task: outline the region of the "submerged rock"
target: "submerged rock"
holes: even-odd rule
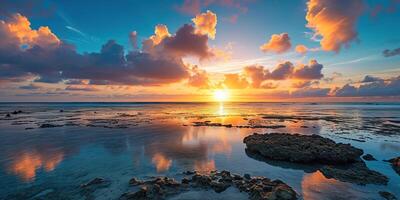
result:
[[[14,114],[14,115],[22,113],[22,111],[20,110],[16,111],[13,111],[12,114]]]
[[[371,154],[367,154],[361,157],[364,158],[362,159],[369,161],[376,161],[376,160]]]
[[[255,134],[245,137],[243,141],[247,145],[247,150],[258,153],[269,159],[305,163],[321,163],[326,164],[335,163],[333,164],[342,163],[350,163],[356,161],[363,154],[362,150],[354,147],[349,144],[335,143],[333,140],[316,135],[307,136],[309,135],[289,134],[278,133],[264,134],[259,134],[255,133]]]
[[[143,182],[135,178],[132,178],[131,180],[130,178],[129,185],[132,185],[133,186],[142,184]]]
[[[376,171],[369,169],[364,162],[360,161],[344,166],[335,166],[331,165],[327,166],[323,166],[320,170],[324,175],[325,177],[329,178],[333,178],[343,182],[348,182],[363,185],[368,184],[372,184],[387,185],[389,179],[384,175]]]
[[[396,196],[389,192],[385,191],[379,191],[379,195],[385,199],[388,200],[397,200]]]
[[[87,183],[83,184],[79,187],[84,188],[85,188],[90,186],[103,184],[107,182],[106,181],[104,178],[98,177],[93,179]]]
[[[396,172],[396,173],[400,175],[400,157],[395,157],[397,158],[393,158],[389,160],[386,161],[389,162],[390,162],[393,168]]]
[[[38,127],[41,128],[49,128],[62,127],[62,125],[48,124],[42,124]]]

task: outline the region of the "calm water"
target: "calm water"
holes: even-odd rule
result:
[[[400,197],[400,179],[388,163],[381,160],[400,156],[400,104],[311,104],[289,103],[156,103],[22,103],[0,103],[0,199],[30,199],[51,197],[57,199],[117,199],[121,194],[129,189],[127,182],[133,177],[147,178],[153,176],[166,175],[181,179],[181,171],[192,170],[205,171],[225,169],[240,174],[248,173],[282,180],[294,188],[303,199],[380,199],[378,192],[382,190],[388,191]],[[366,161],[368,167],[388,176],[390,180],[388,186],[369,185],[363,186],[326,178],[320,172],[309,167],[279,162],[262,162],[249,157],[245,152],[245,146],[242,141],[244,137],[255,132],[261,133],[276,132],[283,132],[307,134],[318,134],[332,139],[338,142],[350,143],[373,155],[379,161]],[[104,177],[112,182],[109,186],[90,192],[83,192],[78,186],[96,177]],[[193,122],[203,122],[209,121],[234,127],[202,126],[193,126]],[[248,128],[257,125],[270,126],[283,125],[285,128]],[[22,113],[6,118],[6,114],[15,110],[22,110]],[[45,123],[57,126],[50,128],[38,128]],[[238,199],[245,197],[238,195]]]

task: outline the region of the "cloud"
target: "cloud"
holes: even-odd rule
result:
[[[189,56],[196,56],[202,59],[208,58],[214,55],[210,51],[208,44],[208,39],[207,35],[200,35],[195,33],[195,29],[192,25],[186,24],[179,29],[175,35],[170,37],[166,37],[162,42],[164,49],[173,53],[180,57]]]
[[[271,52],[278,53],[283,53],[287,51],[291,48],[291,44],[289,36],[287,33],[283,33],[279,34],[273,34],[268,42],[260,46],[260,50],[264,52]]]
[[[256,65],[244,67],[242,73],[247,79],[249,79],[253,88],[263,88],[263,82],[269,80],[276,81],[292,79],[307,81],[308,80],[317,80],[323,77],[322,71],[323,65],[318,63],[316,60],[310,60],[309,64],[299,64],[298,66],[294,66],[293,63],[288,61],[280,63],[271,70],[266,69],[264,66]]]
[[[211,83],[208,76],[207,72],[204,70],[199,69],[197,66],[194,66],[191,71],[192,73],[192,74],[188,79],[188,85],[194,87],[201,88],[206,89],[204,88],[209,88]]]
[[[270,72],[267,73],[266,76],[267,79],[278,80],[284,80],[290,77],[291,77],[292,74],[294,69],[294,65],[291,62],[287,61],[286,62],[280,63]]]
[[[398,48],[391,50],[387,49],[383,51],[384,58],[385,57],[390,57],[400,55],[400,48]]]
[[[251,84],[253,88],[258,88],[261,86],[262,82],[266,80],[266,72],[268,73],[264,68],[263,66],[255,65],[253,66],[248,66],[243,69],[243,74],[251,80]]]
[[[67,84],[77,83],[82,80],[91,85],[137,85],[152,86],[179,82],[189,78],[191,69],[183,63],[183,57],[190,56],[201,59],[210,58],[213,54],[208,46],[208,35],[196,34],[194,26],[186,24],[179,29],[176,34],[171,35],[165,25],[156,25],[155,34],[144,41],[143,47],[141,51],[134,49],[126,54],[123,46],[111,40],[104,44],[99,52],[79,54],[74,46],[59,40],[57,36],[47,27],[41,27],[37,30],[31,29],[29,19],[17,13],[10,21],[0,21],[0,43],[0,80],[14,81],[29,77],[35,78],[35,82],[58,83],[62,81]],[[134,31],[130,36],[133,46],[136,35]]]
[[[208,10],[206,13],[203,13],[196,15],[196,17],[192,19],[192,20],[195,25],[196,29],[196,33],[201,34],[208,35],[209,38],[214,39],[215,39],[216,31],[217,19],[217,15],[214,13]]]
[[[137,32],[135,31],[131,31],[133,32],[129,33],[129,38],[131,45],[133,49],[138,49],[137,38]]]
[[[362,0],[337,1],[331,0],[309,0],[307,4],[307,11],[306,18],[307,22],[307,27],[312,29],[314,32],[314,38],[321,37],[320,42],[322,50],[329,51],[334,51],[338,52],[342,47],[344,45],[348,45],[352,41],[357,38],[356,23],[364,8]]]
[[[31,84],[18,87],[20,88],[18,89],[31,90],[36,90],[41,88],[41,87],[32,83]]]
[[[245,77],[241,77],[240,74],[224,74],[224,79],[223,83],[227,88],[232,89],[242,89],[247,88],[249,84]]]
[[[155,34],[150,37],[150,38],[152,41],[154,45],[156,45],[160,43],[163,39],[170,36],[170,34],[166,25],[165,25],[160,24],[155,27]]]
[[[308,49],[305,45],[298,45],[295,47],[295,51],[300,54],[304,54],[307,53]]]
[[[384,79],[377,77],[372,76],[370,75],[366,75],[362,81],[360,82],[365,83],[376,82],[380,81],[384,81]]]
[[[303,88],[305,89],[300,89],[292,92],[291,95],[293,97],[324,97],[328,96],[329,92],[330,92],[330,88]]]
[[[333,72],[331,77],[327,77],[322,80],[328,83],[330,83],[334,81],[334,80],[339,78],[343,76],[344,75],[338,72]]]
[[[298,81],[291,84],[292,88],[303,88],[310,87],[314,85],[318,85],[320,83],[317,81]]]
[[[30,27],[31,23],[26,17],[18,13],[11,16],[9,20],[7,21],[0,20],[0,36],[2,39],[0,42],[1,47],[7,46],[10,48],[18,48],[22,46],[25,48],[27,48],[35,46],[39,46],[45,48],[54,48],[60,45],[60,41],[58,37],[53,33],[51,31],[48,26],[42,26],[35,30]]]
[[[100,90],[92,86],[74,86],[70,85],[72,86],[67,86],[65,89],[65,90],[70,91],[87,91],[91,92],[96,91],[100,91]]]
[[[400,96],[400,76],[392,78],[390,80],[386,81],[376,81],[363,84],[358,87],[347,84],[340,88],[336,88],[333,93],[337,96],[351,97],[362,96]]]
[[[318,63],[316,60],[310,60],[309,64],[307,65],[301,65],[295,68],[292,75],[292,78],[306,80],[316,79],[320,79],[324,76],[323,75],[321,72],[323,65]]]

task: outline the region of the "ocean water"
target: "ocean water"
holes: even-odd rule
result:
[[[156,176],[170,176],[179,179],[183,177],[182,172],[188,170],[195,170],[205,172],[213,170],[226,170],[240,174],[248,173],[255,176],[265,176],[272,179],[280,179],[292,187],[299,195],[299,199],[381,199],[378,191],[388,191],[400,198],[400,177],[385,160],[400,156],[400,103],[325,103],[321,104],[309,103],[72,103],[0,103],[0,199],[118,199],[121,194],[129,190],[128,181],[133,177],[144,179]],[[344,143],[349,143],[374,156],[378,161],[365,161],[368,167],[385,175],[390,179],[388,185],[359,185],[326,177],[314,167],[281,162],[255,160],[246,154],[243,138],[253,133],[271,133],[273,132],[286,133],[317,134]],[[197,191],[185,194],[182,199],[190,197],[201,199],[222,199],[226,198],[247,199],[246,195],[229,190],[215,196],[212,191],[207,191],[208,197]],[[102,177],[109,180],[110,184],[92,191],[84,191],[78,186],[91,180],[96,177]],[[23,112],[6,117],[6,114],[19,110]]]

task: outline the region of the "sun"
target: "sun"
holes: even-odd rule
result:
[[[214,99],[217,101],[222,102],[227,101],[229,97],[229,93],[228,90],[224,89],[218,89],[220,90],[215,90],[214,93]]]

